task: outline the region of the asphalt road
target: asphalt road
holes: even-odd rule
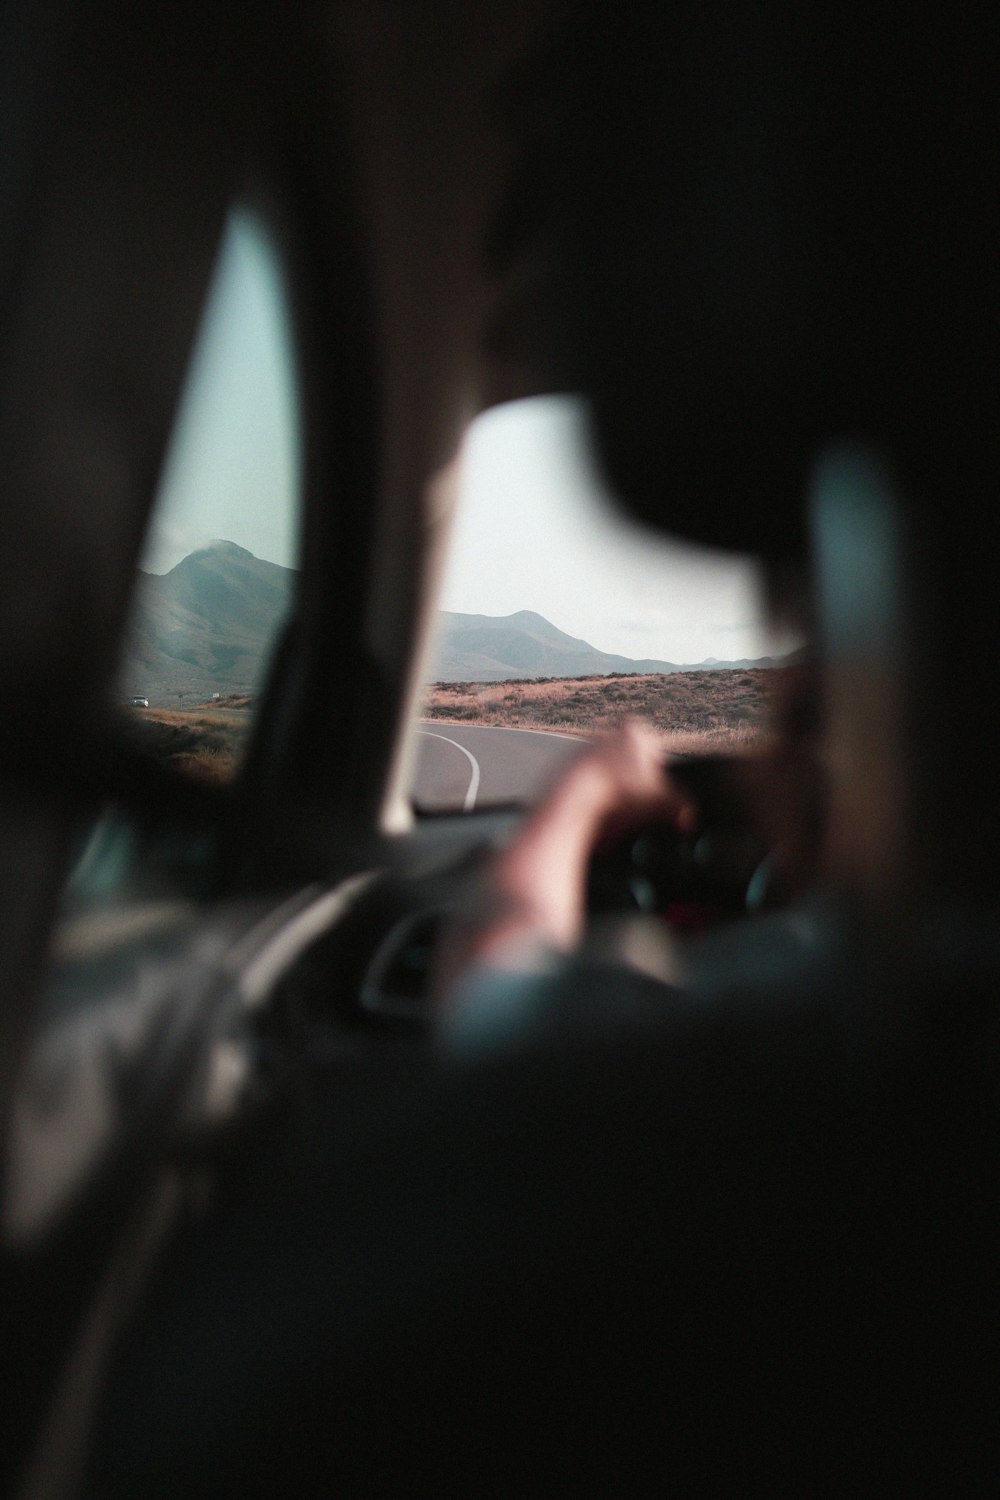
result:
[[[533,800],[579,750],[584,740],[568,735],[529,730],[463,725],[426,720],[417,726],[417,755],[412,794],[418,807],[427,811],[464,810],[505,803]]]

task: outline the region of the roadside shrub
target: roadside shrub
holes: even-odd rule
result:
[[[170,710],[148,710],[130,721],[133,734],[152,756],[190,774],[212,781],[222,781],[231,777],[242,754],[250,722],[250,716],[238,721]]]
[[[628,713],[646,718],[674,744],[696,743],[702,747],[744,746],[766,731],[773,692],[782,679],[782,668],[772,669],[736,669],[664,674],[615,673],[597,677],[562,679],[512,679],[503,683],[447,684],[427,688],[423,713],[431,719],[487,723],[510,727],[532,727],[588,733],[618,722]]]

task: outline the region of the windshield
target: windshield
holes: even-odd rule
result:
[[[511,403],[483,414],[470,426],[463,452],[460,500],[416,735],[413,799],[421,810],[457,810],[534,798],[584,739],[632,714],[652,721],[673,753],[732,753],[754,748],[766,731],[775,676],[791,661],[800,642],[769,628],[763,616],[760,572],[754,560],[710,551],[638,528],[626,521],[603,486],[589,446],[585,403],[570,397],[543,397]]]

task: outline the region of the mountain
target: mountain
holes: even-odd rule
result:
[[[429,677],[436,681],[484,681],[536,677],[571,677],[632,671],[667,672],[679,670],[676,664],[657,661],[638,661],[599,651],[581,639],[570,637],[534,611],[523,610],[504,617],[441,612],[439,636]]]
[[[252,692],[259,683],[278,629],[290,605],[295,571],[257,558],[247,550],[227,541],[216,541],[183,559],[164,576],[140,572],[122,674],[123,691],[146,694],[153,703],[168,704],[192,697],[210,697],[212,693]]]
[[[210,698],[213,693],[252,693],[259,685],[275,638],[291,602],[296,572],[259,558],[231,541],[215,541],[185,558],[164,576],[140,572],[121,680],[123,695],[146,695],[154,705],[169,706]],[[605,653],[562,631],[536,612],[524,610],[502,617],[441,612],[439,635],[429,677],[430,681],[495,681],[510,678],[577,677],[617,673],[650,673],[776,666],[790,657],[726,662],[714,659],[691,665]]]
[[[495,681],[513,678],[593,676],[614,673],[664,673],[779,666],[789,659],[769,656],[755,660],[721,661],[713,658],[697,664],[681,664],[655,659],[634,659],[601,651],[582,640],[567,635],[534,611],[522,610],[503,618],[441,611],[441,624],[429,681]]]
[[[769,655],[752,659],[744,658],[721,661],[713,657],[707,658],[702,662],[694,666],[685,666],[680,670],[736,670],[752,668],[759,669],[788,666],[803,658],[804,653],[799,649],[780,656]]]

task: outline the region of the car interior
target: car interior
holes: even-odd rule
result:
[[[184,0],[11,0],[4,18],[0,361],[0,680],[2,1246],[8,1423],[1,1486],[20,1500],[63,1497],[983,1493],[995,1486],[997,1033],[997,696],[987,667],[996,646],[996,194],[990,118],[997,20],[982,4],[908,21],[886,4],[826,13],[773,0],[744,14],[714,4],[620,8],[574,0],[296,0],[214,8]],[[558,392],[584,397],[601,468],[625,515],[649,529],[758,559],[808,632],[817,685],[818,863],[807,892],[758,887],[769,847],[734,763],[695,755],[674,770],[699,801],[711,848],[664,828],[608,843],[589,869],[589,907],[602,942],[560,974],[552,1027],[522,1045],[465,1053],[436,1040],[430,990],[438,940],[487,861],[523,824],[524,805],[422,812],[410,794],[418,714],[458,483],[457,452],[473,417],[504,402]],[[233,220],[252,223],[284,287],[296,450],[292,480],[296,581],[234,778],[206,783],[152,755],[126,705],[148,706],[141,681],[117,687],[132,602],[210,291]],[[613,1004],[624,935],[635,913],[689,913],[712,914],[699,983],[727,1000],[708,1040],[696,984],[665,1032]]]

